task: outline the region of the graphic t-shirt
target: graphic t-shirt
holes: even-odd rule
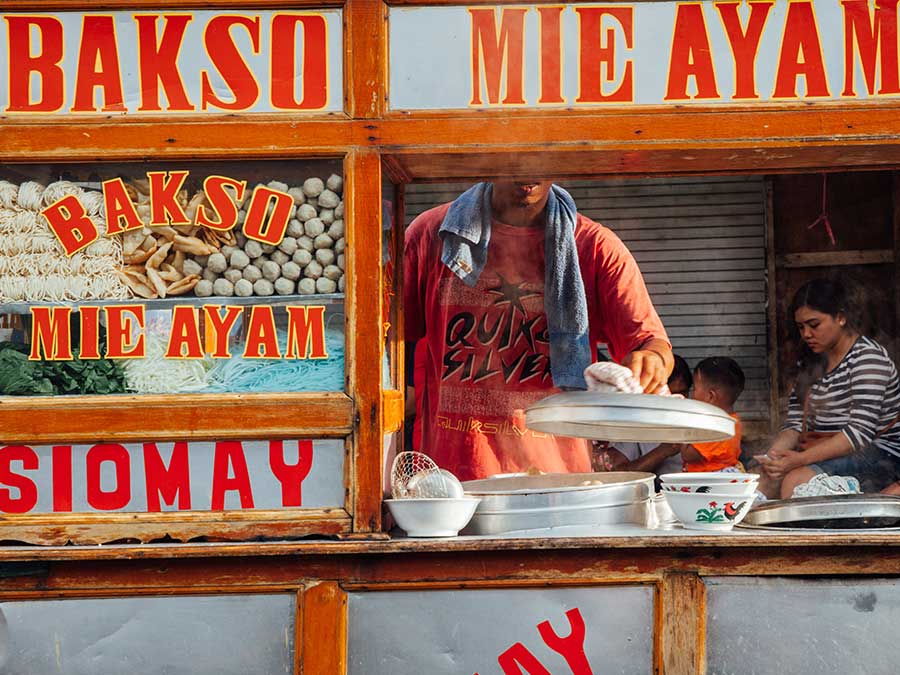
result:
[[[544,229],[512,226],[493,222],[487,263],[476,285],[470,288],[440,262],[442,242],[438,232],[449,203],[421,214],[407,229],[404,270],[406,341],[418,341],[416,358],[423,365],[424,382],[416,387],[417,409],[421,419],[421,448],[440,465],[465,480],[534,468],[546,472],[590,472],[590,450],[588,441],[554,436],[526,429],[523,409],[556,391],[550,370],[548,326],[543,304],[545,276]],[[613,359],[619,360],[651,338],[667,338],[632,255],[612,232],[579,214],[575,236],[588,307],[591,344],[606,343]]]
[[[695,443],[691,446],[704,457],[704,462],[684,463],[684,470],[688,472],[705,472],[716,471],[736,465],[739,460],[741,452],[741,439],[742,433],[741,422],[737,414],[731,412],[731,416],[735,421],[735,433],[733,437],[722,441],[705,443]]]

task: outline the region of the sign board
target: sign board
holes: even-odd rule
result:
[[[200,441],[117,443],[40,446],[12,445],[0,446],[0,513],[39,514],[78,512],[134,512],[237,510],[298,508],[342,508],[344,504],[344,442],[339,439],[318,440],[253,440],[208,442]]]
[[[351,592],[348,599],[348,675],[446,673],[465,675],[550,675],[598,673],[645,673],[653,671],[654,587],[638,585],[572,588],[384,591]]]
[[[494,6],[391,7],[390,12],[390,104],[392,109],[541,108],[593,108],[607,106],[687,105],[887,99],[900,95],[897,29],[898,3],[855,0],[704,2],[651,2]]]
[[[18,116],[40,114],[184,114],[289,113],[333,111],[342,110],[342,19],[340,9],[315,11],[226,11],[222,10],[19,13],[0,13],[0,60],[6,64],[0,72],[0,114]]]

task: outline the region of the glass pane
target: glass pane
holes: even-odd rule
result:
[[[344,388],[344,285],[345,251],[341,162],[337,160],[275,162],[59,165],[9,165],[0,167],[0,391],[6,395],[340,391]]]

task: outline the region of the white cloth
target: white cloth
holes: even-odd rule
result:
[[[792,498],[848,494],[860,494],[861,490],[859,480],[852,476],[831,476],[827,474],[816,474],[807,482],[796,486],[792,494]]]
[[[643,389],[629,368],[609,361],[594,362],[584,370],[584,377],[589,391],[605,393],[613,393],[617,392],[638,394],[643,393]]]

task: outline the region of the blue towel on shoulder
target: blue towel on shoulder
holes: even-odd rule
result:
[[[561,389],[587,389],[583,372],[593,362],[589,336],[587,304],[575,240],[576,206],[571,196],[560,187],[553,185],[546,206],[544,307],[548,324],[551,369],[554,385]],[[462,194],[451,204],[439,229],[442,240],[442,262],[470,288],[476,284],[487,261],[492,218],[491,200],[492,188],[491,183],[479,183]]]

